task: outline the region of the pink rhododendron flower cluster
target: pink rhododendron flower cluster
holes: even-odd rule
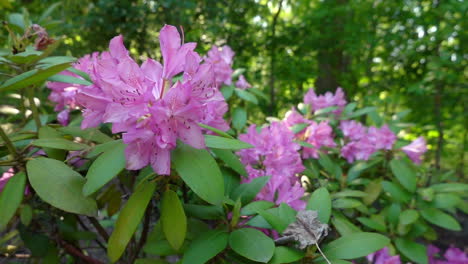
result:
[[[246,167],[248,174],[248,182],[255,178],[263,176],[270,176],[270,179],[257,196],[257,199],[275,202],[276,204],[285,203],[298,210],[305,209],[305,202],[299,199],[303,196],[304,191],[296,174],[304,170],[299,152],[300,146],[294,142],[294,134],[281,122],[275,122],[263,128],[258,133],[255,124],[249,127],[247,133],[239,136],[240,139],[253,145],[254,148],[240,150],[237,154],[240,156],[242,162]]]
[[[345,96],[342,88],[338,88],[334,95],[330,92],[326,92],[325,95],[319,95],[318,97],[313,89],[309,90],[304,97],[304,103],[310,105],[313,112],[315,112],[321,109],[334,106],[338,106],[338,109],[333,111],[334,114],[339,115],[343,110],[346,104]]]
[[[240,75],[238,80],[235,84],[236,87],[240,89],[243,89],[244,90],[252,87],[250,83],[247,82],[244,76],[245,75]]]
[[[367,256],[367,260],[371,263],[376,264],[401,264],[400,255],[390,256],[388,247],[385,247],[385,248],[370,254]]]
[[[354,121],[342,121],[339,128],[343,131],[343,135],[350,141],[344,145],[341,150],[341,154],[350,164],[356,160],[368,160],[372,154],[379,150],[391,150],[397,138],[387,125],[383,125],[381,128],[371,127],[367,128],[358,122]]]
[[[219,68],[232,64],[233,51],[227,46],[221,51],[212,50],[209,57],[217,56],[224,62],[216,62],[212,59],[202,60],[201,56],[194,51],[196,43],[181,43],[181,36],[175,27],[167,25],[162,28],[159,36],[163,60],[163,64],[149,58],[140,66],[132,59],[124,45],[122,35],[111,39],[108,52],[85,57],[78,65],[89,74],[94,84],[76,89],[75,103],[83,109],[83,117],[82,128],[94,127],[103,122],[112,123],[112,131],[116,133],[123,132],[123,142],[127,144],[126,153],[127,169],[134,170],[140,169],[150,164],[157,173],[165,175],[170,174],[170,151],[175,148],[178,139],[196,148],[204,148],[205,144],[201,129],[197,123],[202,123],[225,131],[230,128],[223,118],[228,106],[218,88],[219,80],[230,82],[230,72],[229,80]],[[182,74],[182,80],[174,82],[173,77]]]
[[[205,57],[205,61],[212,64],[214,67],[216,83],[219,87],[223,84],[231,85],[232,81],[231,77],[234,71],[233,72],[232,66],[233,62],[233,58],[235,54],[233,50],[228,46],[219,47],[215,45],[210,49]]]

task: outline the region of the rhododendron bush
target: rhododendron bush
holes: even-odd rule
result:
[[[1,96],[15,98],[20,110],[9,126],[1,125],[0,165],[4,172],[0,180],[0,229],[3,233],[1,254],[12,260],[20,256],[51,263],[349,263],[353,260],[358,263],[466,263],[467,256],[457,248],[450,248],[442,254],[430,244],[438,239],[437,227],[458,231],[462,228],[453,215],[458,210],[466,211],[466,184],[447,182],[445,177],[436,177],[420,165],[428,146],[422,136],[410,142],[398,138],[405,130],[398,116],[390,118],[378,114],[373,106],[360,108],[346,97],[346,87],[324,94],[316,94],[313,87],[304,95],[304,99],[280,117],[268,117],[265,122],[247,125],[249,111],[265,97],[241,72],[249,70],[233,69],[234,51],[228,46],[214,46],[205,54],[198,53],[196,42],[185,42],[182,29],[167,24],[159,30],[160,60],[148,58],[139,63],[124,46],[124,36],[118,35],[110,40],[108,50],[97,51],[77,59],[53,54],[61,39],[51,38],[41,26],[24,24],[24,28],[8,27],[12,49],[2,54],[1,63],[9,67],[11,77],[0,84]],[[48,100],[38,100],[37,93],[48,92]],[[54,113],[47,113],[47,105],[53,105]]]

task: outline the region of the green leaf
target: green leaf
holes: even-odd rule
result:
[[[219,205],[208,205],[188,204],[183,204],[186,214],[200,219],[214,220],[223,218],[225,216],[223,208]]]
[[[52,159],[40,157],[33,160],[28,161],[27,166],[27,172],[30,184],[42,200],[62,210],[73,213],[91,216],[95,216],[97,211],[97,206],[95,200],[84,196],[82,190],[85,180],[80,174],[73,170],[62,162]]]
[[[198,123],[199,126],[203,128],[213,132],[219,135],[224,137],[233,139],[233,137],[225,132],[216,128],[200,123]]]
[[[401,159],[394,159],[390,162],[390,166],[394,176],[395,176],[405,189],[413,193],[416,189],[416,174],[406,161]]]
[[[10,91],[26,87],[35,84],[35,85],[39,84],[44,81],[49,77],[58,73],[71,66],[69,62],[65,63],[55,65],[40,69],[34,69],[30,71],[20,74],[6,81],[0,86],[0,90],[5,91]]]
[[[270,264],[274,264],[291,263],[295,261],[297,261],[303,258],[305,254],[305,253],[296,249],[291,248],[282,246],[280,246],[275,248],[274,254],[272,258],[268,263]]]
[[[332,204],[333,208],[344,209],[354,208],[358,207],[363,204],[359,201],[355,199],[347,198],[342,198],[334,200]]]
[[[88,170],[86,177],[86,182],[83,188],[83,193],[86,197],[94,193],[120,173],[125,167],[126,161],[125,156],[125,152],[126,144],[117,144],[110,149],[106,151],[95,160],[91,165]]]
[[[66,69],[68,70],[67,71],[73,72],[74,73],[81,77],[85,80],[89,82],[90,83],[92,83],[92,81],[89,75],[86,73],[75,68],[71,67]]]
[[[187,219],[184,210],[180,201],[176,193],[171,190],[167,190],[164,194],[161,203],[161,218],[162,228],[165,235],[169,243],[176,251],[180,249],[184,241],[186,236],[187,226]]]
[[[243,176],[247,176],[247,172],[244,165],[242,163],[239,159],[231,150],[219,149],[212,149],[212,152],[228,166],[238,173],[239,174]]]
[[[302,131],[310,125],[306,123],[300,123],[302,124],[297,124],[293,126],[290,128],[292,132],[296,134]]]
[[[58,138],[63,139],[62,136],[63,136],[60,132],[53,128],[49,126],[43,126],[38,130],[38,135],[39,139],[45,139]],[[64,160],[66,155],[66,151],[62,149],[50,148],[45,148],[47,147],[43,148],[43,149],[46,153],[48,157],[53,158],[60,161]]]
[[[443,183],[439,184],[436,184],[431,186],[432,189],[436,192],[458,192],[467,193],[468,191],[468,184],[460,183]]]
[[[232,86],[223,85],[220,90],[223,95],[223,97],[224,97],[226,101],[231,97],[234,91],[234,86],[230,85]]]
[[[217,163],[207,150],[203,149],[196,149],[188,145],[178,141],[177,148],[172,153],[172,161],[177,172],[187,185],[199,196],[204,200],[212,204],[221,204],[224,199],[224,186],[223,177]]]
[[[455,207],[461,202],[461,198],[457,195],[452,193],[439,193],[435,195],[434,200],[434,206],[437,208],[444,209],[448,210]]]
[[[27,204],[24,204],[21,209],[20,212],[20,219],[22,224],[26,226],[28,226],[30,223],[33,217],[33,211],[31,206]]]
[[[411,260],[419,264],[427,264],[428,260],[427,251],[425,246],[406,239],[400,238],[396,238],[395,240],[395,244],[398,250],[405,256]]]
[[[338,198],[353,197],[363,197],[367,196],[367,193],[361,191],[355,190],[345,189],[345,190],[335,193],[331,196],[334,198]]]
[[[266,263],[272,258],[275,249],[275,245],[272,239],[268,237],[260,231],[255,229],[249,228],[241,228],[243,229],[238,229],[232,232],[229,237],[229,244],[232,249],[237,253],[242,256],[248,259],[259,262]]]
[[[193,241],[185,252],[182,260],[182,264],[203,264],[207,262],[219,253],[225,249],[228,243],[229,234],[227,232],[218,230],[212,230],[205,233]]]
[[[350,119],[361,116],[362,115],[367,114],[376,110],[376,108],[374,107],[367,107],[363,108],[354,112],[354,113],[349,114],[346,118],[346,119]]]
[[[313,192],[307,204],[306,209],[309,210],[314,210],[318,211],[318,217],[321,223],[328,223],[331,215],[332,204],[330,195],[328,191],[325,187],[321,187]]]
[[[137,189],[131,196],[121,211],[116,222],[114,231],[112,233],[109,239],[107,253],[111,262],[116,262],[122,255],[128,243],[135,232],[155,191],[156,185],[155,181],[151,181],[141,185]]]
[[[17,210],[21,203],[24,194],[26,179],[26,174],[23,172],[19,172],[10,178],[4,187],[0,192],[0,231],[4,229],[10,220],[15,214]]]
[[[254,147],[250,144],[236,139],[233,139],[222,137],[211,135],[205,135],[205,140],[206,146],[210,148],[223,149],[238,150],[242,149],[253,148]]]
[[[239,89],[240,88],[235,88],[235,90],[234,90],[237,95],[244,100],[250,102],[254,104],[258,104],[258,100],[257,100],[256,96],[245,90]]]
[[[338,109],[338,107],[336,106],[329,106],[331,107],[326,107],[318,110],[314,112],[314,115],[320,115],[329,113],[334,111]]]
[[[246,125],[247,121],[247,113],[245,109],[243,108],[237,108],[233,111],[232,116],[232,124],[235,129],[240,130]]]
[[[83,144],[64,139],[65,138],[46,138],[42,139],[38,139],[32,142],[33,145],[36,146],[40,147],[57,149],[68,150],[73,151],[87,149],[88,145]]]
[[[260,177],[254,178],[251,182],[242,184],[238,187],[231,193],[231,198],[236,201],[239,197],[241,200],[242,204],[246,204],[253,200],[258,193],[263,188],[270,178],[269,176],[264,176]]]
[[[86,158],[90,159],[95,157],[113,148],[117,145],[123,144],[122,141],[123,140],[114,140],[105,143],[94,146],[94,147],[88,154],[87,152]]]
[[[447,229],[455,231],[461,231],[462,229],[460,225],[455,218],[445,213],[438,209],[434,208],[429,208],[425,209],[420,211],[420,212],[423,218],[429,222],[433,224],[441,227]]]
[[[331,221],[333,225],[342,236],[358,232],[362,232],[362,230],[360,229],[352,223],[344,216],[335,212],[333,217]]]
[[[263,210],[269,209],[275,205],[273,202],[260,200],[261,201],[255,201],[246,205],[246,206],[241,209],[241,215],[244,216],[253,215],[257,213],[258,211]]]
[[[358,162],[349,169],[347,175],[347,181],[348,183],[353,181],[354,179],[358,178],[361,174],[361,173],[379,163],[381,162],[380,158],[369,163],[365,162]]]
[[[381,179],[375,179],[367,184],[365,188],[365,193],[368,194],[364,197],[363,198],[363,202],[367,205],[369,205],[376,201],[380,194],[382,190],[382,188]]]
[[[331,242],[324,247],[323,248],[324,255],[325,255],[330,259],[353,259],[366,256],[369,254],[381,249],[389,244],[390,240],[386,237],[382,235],[375,233],[362,232],[360,233],[354,233],[343,236]]]
[[[411,194],[408,193],[408,192],[401,188],[397,185],[391,182],[387,181],[382,181],[382,186],[385,192],[389,193],[392,198],[393,199],[398,202],[404,203],[408,203],[411,199]]]
[[[104,143],[108,142],[113,141],[113,139],[100,131],[98,128],[94,128],[82,129],[79,127],[60,127],[62,128],[57,129],[63,133],[71,135],[75,137],[80,137],[84,139],[93,141],[99,143]]]
[[[386,231],[386,227],[380,223],[369,218],[361,217],[357,217],[359,218],[356,218],[359,222],[368,227],[375,230],[380,232],[384,232]]]
[[[87,86],[92,84],[92,83],[86,80],[71,76],[69,75],[57,74],[47,78],[48,81],[66,83],[83,85]]]
[[[402,212],[401,213],[399,217],[399,223],[403,225],[409,225],[413,223],[419,218],[419,214],[416,210],[410,209],[409,209]]]

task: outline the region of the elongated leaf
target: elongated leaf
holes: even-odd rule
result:
[[[275,247],[273,240],[258,230],[249,228],[241,228],[243,229],[238,229],[232,232],[229,237],[229,244],[232,249],[238,254],[251,260],[259,262],[266,263],[271,259],[274,253]]]
[[[397,185],[391,182],[387,181],[382,181],[382,186],[385,192],[389,193],[393,200],[397,201],[398,202],[406,203],[410,201],[411,197],[411,195],[406,191]]]
[[[291,248],[282,246],[280,246],[275,248],[275,251],[273,256],[269,264],[274,264],[291,263],[295,261],[297,261],[303,258],[305,254],[305,253],[296,249]]]
[[[368,194],[364,197],[363,198],[363,202],[367,205],[369,205],[376,201],[380,194],[382,190],[382,188],[381,179],[375,179],[367,184],[365,188],[365,193]]]
[[[223,131],[213,127],[203,124],[199,123],[198,125],[203,128],[213,132],[221,136],[228,138],[233,138],[232,136]]]
[[[38,84],[44,81],[49,77],[58,73],[64,70],[70,66],[70,63],[66,63],[58,64],[46,68],[40,69],[34,69],[16,76],[4,82],[0,87],[0,91],[10,91],[26,87],[34,84]]]
[[[203,264],[207,262],[223,250],[225,249],[228,243],[229,234],[227,232],[218,230],[213,230],[204,234],[193,241],[188,248],[185,253],[182,260],[182,264]]]
[[[321,223],[328,223],[329,220],[331,215],[332,204],[330,195],[328,191],[325,187],[321,187],[313,192],[307,204],[306,209],[309,210],[314,210],[318,211],[318,217]]]
[[[352,113],[347,116],[347,119],[350,119],[361,116],[362,115],[367,114],[371,112],[376,110],[376,108],[374,107],[366,107],[361,109],[360,109]]]
[[[256,96],[245,90],[242,90],[238,88],[235,88],[235,93],[241,98],[246,101],[248,101],[254,104],[258,104],[258,100],[257,100]]]
[[[20,205],[24,194],[26,179],[26,174],[23,172],[19,172],[10,178],[0,193],[0,231],[4,229],[10,220],[14,215],[16,211]]]
[[[80,137],[84,139],[93,141],[99,143],[104,143],[112,141],[113,139],[100,131],[99,130],[98,128],[94,128],[82,129],[79,127],[62,127],[58,129],[58,130],[66,134],[72,135],[72,136],[76,137]]]
[[[404,211],[400,214],[399,219],[400,224],[404,225],[408,225],[413,223],[419,218],[419,214],[416,210],[410,209]]]
[[[38,139],[32,142],[33,146],[58,149],[75,151],[73,150],[82,150],[88,147],[87,145],[75,142],[61,138],[45,138],[43,139]]]
[[[221,204],[224,198],[224,188],[223,177],[217,164],[213,157],[204,149],[196,149],[188,145],[178,142],[178,147],[172,152],[172,159],[175,169],[187,185],[199,196],[206,201],[212,204]]]
[[[60,132],[53,128],[49,126],[43,126],[39,129],[38,133],[39,139],[49,139],[56,138],[63,139],[63,135]],[[66,150],[60,149],[43,147],[43,149],[46,153],[48,157],[53,158],[57,160],[64,160],[66,155]]]
[[[81,175],[73,170],[62,162],[52,159],[40,157],[33,160],[28,161],[27,166],[27,172],[29,181],[34,189],[41,199],[53,206],[68,212],[92,216],[96,215],[97,207],[95,200],[84,196],[82,190],[85,180]]]
[[[184,210],[180,201],[176,193],[171,190],[167,190],[164,194],[162,199],[161,206],[161,218],[162,228],[165,235],[169,243],[176,251],[180,249],[184,241],[186,236],[187,226],[187,219]]]
[[[436,192],[460,192],[464,193],[468,192],[468,184],[460,183],[443,183],[439,184],[436,184],[431,186],[432,189]]]
[[[398,250],[403,253],[406,257],[415,262],[419,264],[427,264],[428,260],[427,251],[425,246],[414,242],[410,240],[399,238],[395,239],[395,244]]]
[[[102,144],[96,145],[86,156],[86,158],[94,158],[99,155],[113,148],[117,145],[123,144],[122,141],[123,140],[113,140],[115,141],[110,141]]]
[[[241,215],[245,216],[248,215],[253,215],[257,213],[257,212],[261,210],[265,210],[270,208],[274,206],[274,203],[272,202],[266,201],[260,200],[262,201],[255,201],[247,205],[241,209]]]
[[[223,149],[238,150],[242,149],[253,148],[254,147],[250,144],[236,139],[233,139],[222,137],[210,135],[205,135],[205,142],[207,147],[219,149]]]
[[[244,165],[242,163],[239,159],[231,150],[221,149],[212,149],[213,153],[227,165],[242,176],[247,176],[247,172]]]
[[[295,125],[290,128],[292,132],[296,134],[302,131],[307,127],[310,125],[306,123],[300,123]]]
[[[380,232],[384,232],[386,231],[386,227],[380,223],[369,218],[363,217],[358,217],[357,220],[363,224],[363,225]]]
[[[134,193],[132,194],[120,213],[115,225],[115,228],[109,239],[107,253],[111,262],[116,262],[122,255],[128,243],[135,232],[142,218],[154,192],[156,187],[156,183],[152,181],[145,184],[140,185]]]
[[[232,124],[235,129],[240,130],[246,125],[247,121],[247,113],[245,109],[243,108],[237,108],[233,111],[232,116]]]
[[[414,171],[412,169],[405,161],[405,160],[394,159],[390,162],[390,166],[394,176],[395,176],[405,189],[413,193],[416,189],[416,175]]]
[[[239,187],[235,189],[231,195],[231,198],[234,200],[241,199],[242,204],[246,204],[253,200],[258,193],[263,188],[270,178],[269,176],[261,176],[263,177],[258,177],[253,179],[251,182],[242,184]]]
[[[360,233],[354,233],[347,235],[345,235],[331,242],[324,247],[323,246],[323,251],[327,258],[334,259],[352,259],[362,257],[381,249],[389,244],[390,240],[386,237],[382,235],[375,233],[362,232]]]
[[[455,218],[445,213],[438,209],[434,208],[428,208],[421,211],[420,212],[423,218],[429,222],[435,225],[442,227],[446,229],[457,231],[461,231],[462,230],[460,225]]]
[[[101,155],[93,162],[88,171],[86,177],[86,182],[83,188],[83,194],[88,196],[95,192],[111,180],[121,172],[125,167],[126,162],[125,157],[124,151],[126,146],[123,144],[117,144],[112,148],[108,150]]]
[[[86,80],[82,79],[67,75],[59,74],[57,74],[52,76],[47,79],[49,81],[55,82],[59,82],[73,84],[85,85],[87,86],[92,84],[92,83]]]
[[[358,200],[349,198],[341,198],[334,200],[333,203],[332,202],[333,208],[343,209],[354,208],[358,207],[363,204]]]

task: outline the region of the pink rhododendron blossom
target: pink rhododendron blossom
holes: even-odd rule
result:
[[[83,110],[82,128],[94,127],[104,122],[111,123],[113,133],[123,132],[122,138],[127,147],[125,151],[127,160],[127,169],[134,170],[140,169],[150,164],[158,174],[166,175],[170,173],[170,151],[176,147],[176,141],[180,140],[196,148],[205,148],[204,136],[198,122],[226,131],[230,128],[222,116],[227,112],[228,107],[216,83],[216,68],[232,65],[232,56],[228,47],[213,53],[224,61],[222,65],[215,65],[210,62],[203,62],[200,56],[194,51],[196,43],[182,43],[181,36],[175,27],[167,25],[162,28],[159,35],[163,64],[149,58],[140,66],[130,56],[124,45],[122,36],[113,37],[109,45],[109,52],[105,52],[100,55],[94,54],[79,65],[86,64],[83,70],[88,73],[93,81],[92,85],[80,87],[76,90],[75,103]],[[182,80],[174,82],[173,77],[182,73]]]
[[[302,210],[305,206],[305,202],[299,199],[305,194],[296,175],[304,170],[299,152],[300,146],[294,142],[294,134],[281,122],[274,122],[268,126],[264,127],[258,133],[255,124],[249,127],[246,134],[239,135],[239,139],[252,144],[254,148],[240,150],[237,154],[239,155],[243,164],[245,163],[248,174],[248,180],[243,180],[248,182],[255,178],[266,175],[271,177],[269,181],[257,196],[257,199],[275,202],[276,204],[285,203],[298,210]]]
[[[382,149],[387,150],[391,150],[396,140],[396,135],[389,129],[388,125],[383,125],[381,128],[371,127],[368,130],[367,136],[372,143],[374,143],[376,150],[380,150]]]
[[[366,128],[359,122],[352,120],[344,120],[340,122],[340,126],[339,127],[343,133],[344,136],[352,140],[358,140],[365,136],[366,130]]]
[[[343,110],[346,103],[345,96],[343,90],[339,87],[334,94],[330,92],[326,92],[325,95],[321,95],[317,96],[312,88],[309,90],[304,97],[304,103],[311,105],[313,112],[317,111],[321,109],[334,106],[338,106],[338,109],[333,111],[334,114],[339,115]]]
[[[252,87],[250,83],[247,82],[244,76],[245,75],[240,75],[238,80],[235,85],[237,88],[242,89],[247,89]]]
[[[335,147],[336,145],[333,138],[333,132],[332,128],[328,123],[328,121],[324,121],[317,123],[312,121],[311,125],[308,126],[305,132],[304,137],[306,142],[314,146],[314,148],[304,147],[303,150],[303,158],[307,159],[308,158],[312,158],[319,159],[319,150],[323,147]]]
[[[4,172],[0,178],[0,192],[2,191],[7,183],[15,174],[13,168],[9,168],[8,170]]]
[[[401,264],[400,256],[399,255],[391,256],[389,254],[389,250],[386,246],[385,248],[370,254],[367,256],[367,260],[371,263],[376,264]]]
[[[428,245],[427,248],[427,253],[429,260],[429,264],[467,264],[468,262],[468,255],[462,250],[458,248],[452,247],[452,246],[446,250],[442,259],[442,256],[436,256],[439,255],[440,249],[436,247],[433,245]]]
[[[409,144],[409,145],[402,147],[402,151],[406,153],[411,160],[416,164],[420,164],[422,160],[421,156],[427,151],[427,147],[425,139],[423,137],[419,137]]]
[[[219,88],[222,84],[231,85],[232,81],[231,76],[232,78],[233,71],[232,66],[233,62],[233,58],[235,54],[229,46],[226,45],[222,47],[213,46],[208,52],[206,58],[205,56],[205,61],[213,65],[214,69],[216,83]]]
[[[343,146],[341,150],[341,156],[342,156],[350,163],[352,163],[357,160],[368,160],[372,154],[376,151],[375,146],[367,137],[364,137],[357,141],[352,141]]]

